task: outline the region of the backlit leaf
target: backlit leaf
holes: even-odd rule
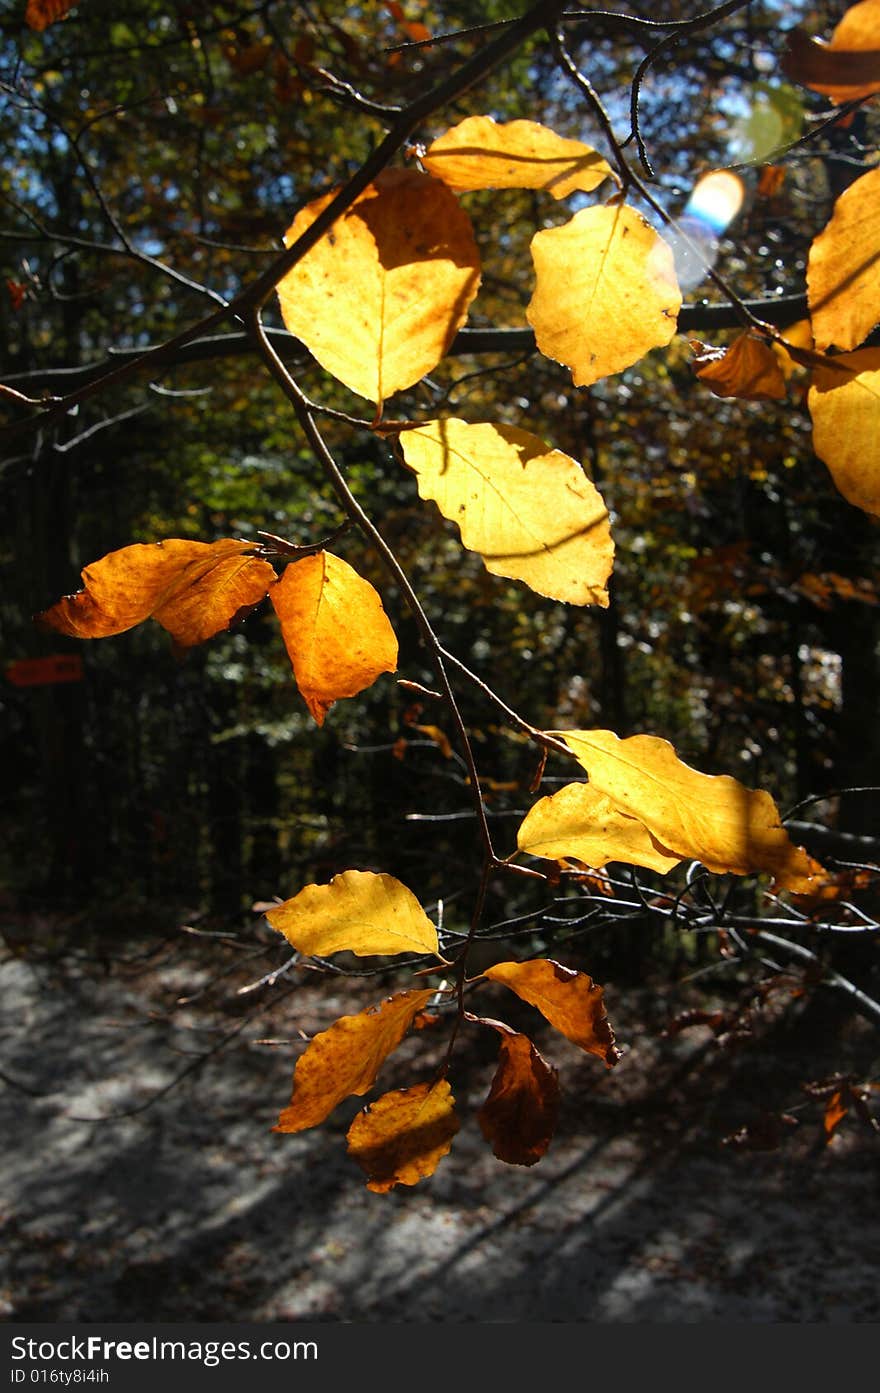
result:
[[[801,892],[811,888],[814,875],[822,874],[822,868],[790,840],[771,795],[763,791],[750,790],[730,776],[708,776],[681,762],[669,741],[645,734],[622,739],[609,730],[553,732],[565,742],[589,776],[592,786],[608,795],[622,810],[639,819],[669,852],[699,861],[711,871],[744,874],[764,872],[772,875],[779,887]]]
[[[587,975],[565,967],[551,959],[535,959],[523,962],[502,962],[487,969],[483,976],[506,986],[522,999],[535,1006],[556,1030],[586,1051],[600,1057],[610,1067],[617,1063],[620,1055],[605,1009],[602,989]]]
[[[880,167],[863,175],[847,188],[836,201],[831,220],[811,245],[807,270],[808,301],[816,347],[823,350],[833,345],[846,351],[857,348],[880,320]]]
[[[826,96],[837,104],[868,96],[880,90],[880,5],[877,0],[864,0],[848,9],[834,31],[830,43],[808,36],[802,29],[796,28],[789,32],[781,66],[784,73],[793,80]]]
[[[692,365],[698,378],[717,396],[723,398],[731,397],[756,401],[785,398],[786,392],[784,376],[773,350],[762,340],[747,332],[739,335],[727,349],[714,349],[696,341],[690,343],[697,352]]]
[[[355,1118],[347,1134],[348,1151],[368,1175],[367,1189],[384,1194],[398,1184],[411,1186],[434,1173],[439,1162],[449,1151],[459,1123],[454,1111],[454,1101],[448,1081],[441,1080],[434,1084],[421,1084],[387,1093],[378,1099]]]
[[[345,950],[361,955],[389,955],[408,952],[437,952],[439,947],[436,929],[411,891],[395,878],[385,874],[348,870],[334,877],[328,884],[307,886],[295,896],[267,912],[266,919],[302,954],[323,956]]]
[[[521,120],[498,124],[491,116],[468,117],[435,140],[421,159],[427,171],[456,191],[508,188],[528,188],[545,190],[558,200],[576,191],[590,192],[607,178],[615,176],[610,166],[595,150],[579,141],[562,138],[552,130],[533,121]]]
[[[435,500],[442,514],[459,526],[464,546],[479,553],[491,574],[522,580],[537,593],[569,603],[608,605],[606,583],[612,569],[613,551],[607,510],[598,492],[575,460],[522,430],[506,426],[468,423],[452,418],[427,424],[401,434],[401,447],[408,466],[417,474],[420,497]]]
[[[25,23],[34,31],[41,32],[57,21],[62,20],[77,3],[84,3],[84,0],[28,0],[25,12]]]
[[[492,1027],[501,1035],[499,1063],[488,1095],[478,1114],[479,1124],[496,1157],[509,1164],[532,1166],[546,1153],[556,1128],[559,1106],[559,1087],[557,1070],[546,1061],[529,1038],[514,1031],[504,1023],[486,1018],[473,1018],[480,1024]]]
[[[828,367],[816,369],[808,397],[808,405],[813,425],[813,446],[816,454],[827,466],[838,489],[849,502],[869,513],[880,515],[880,456],[876,445],[880,435],[880,349],[873,348],[836,356]]]
[[[600,868],[610,861],[619,861],[665,872],[678,863],[679,857],[670,854],[656,842],[646,827],[635,818],[624,813],[606,796],[589,784],[572,783],[534,804],[518,830],[517,843],[519,850],[532,855],[549,859],[575,859],[592,868]]]
[[[400,992],[380,1004],[354,1015],[341,1017],[327,1030],[314,1036],[295,1066],[291,1102],[281,1113],[273,1132],[294,1133],[319,1125],[347,1096],[365,1094],[373,1085],[384,1061],[398,1046],[415,1018],[433,994],[430,989]]]
[[[278,292],[285,326],[305,343],[319,363],[353,391],[378,404],[430,372],[447,351],[477,291],[480,279],[479,255],[468,216],[446,185],[415,171],[392,168],[379,175],[323,237],[279,283]],[[300,210],[284,239],[289,246],[309,227],[334,197],[330,193]]]
[[[373,683],[380,674],[397,670],[398,644],[377,591],[348,564],[330,553],[322,552],[288,565],[270,597],[281,624],[282,633],[299,690],[319,727],[334,701],[355,695]]]
[[[575,386],[588,385],[634,364],[653,347],[667,345],[674,335],[682,298],[676,279],[672,250],[635,209],[620,203],[582,210],[563,226],[538,232],[530,244],[536,272],[536,288],[526,313],[541,353],[570,367]]]
[[[37,622],[74,638],[101,638],[124,632],[151,617],[169,631],[180,649],[191,647],[224,630],[239,613],[258,603],[275,584],[277,576],[271,564],[247,553],[254,550],[254,544],[227,538],[210,544],[173,538],[153,544],[135,544],[110,553],[81,571],[85,589],[64,597],[36,618]]]

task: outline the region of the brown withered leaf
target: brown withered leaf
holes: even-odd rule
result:
[[[415,1017],[426,1005],[433,993],[429,989],[400,992],[380,1004],[354,1015],[341,1017],[327,1030],[315,1035],[296,1063],[290,1104],[282,1110],[273,1132],[296,1133],[320,1124],[343,1099],[352,1095],[362,1096],[372,1088],[384,1061],[399,1045]]]
[[[211,543],[168,538],[155,544],[135,544],[110,553],[81,571],[85,589],[65,597],[35,618],[36,623],[75,638],[101,638],[121,633],[152,617],[170,633],[178,647],[185,650],[228,628],[233,619],[259,602],[278,580],[271,564],[251,554],[255,544],[227,538]]]
[[[880,168],[874,168],[851,184],[836,201],[831,219],[811,244],[807,268],[807,289],[811,320],[816,347],[821,350],[833,346],[846,351],[856,349],[880,320]]]
[[[307,886],[295,896],[267,911],[266,918],[300,952],[307,955],[328,956],[339,951],[349,951],[361,956],[390,955],[407,952],[439,952],[437,931],[412,892],[391,875],[349,870],[334,877],[328,884]]]
[[[718,397],[759,401],[784,399],[786,392],[784,376],[772,349],[761,339],[746,331],[737,337],[726,349],[713,348],[694,339],[690,343],[696,354],[692,364],[698,378]]]
[[[330,707],[338,699],[354,696],[372,684],[381,673],[397,671],[398,643],[376,589],[344,561],[328,552],[321,552],[288,565],[270,594],[300,692],[317,724],[321,726]]]
[[[880,515],[880,458],[877,451],[877,440],[880,433],[880,349],[872,348],[839,355],[826,366],[816,368],[808,395],[808,405],[813,427],[813,447],[817,456],[826,464],[839,491],[849,502],[871,514]]]
[[[551,959],[534,959],[523,962],[503,962],[490,967],[481,975],[506,986],[522,999],[535,1006],[554,1028],[585,1051],[598,1056],[610,1067],[617,1063],[620,1053],[604,1005],[603,990],[587,975],[565,967]]]
[[[425,1083],[387,1093],[378,1099],[356,1117],[347,1134],[349,1152],[368,1175],[367,1189],[384,1194],[398,1184],[410,1186],[433,1174],[440,1161],[449,1151],[460,1125],[454,1111],[454,1100],[448,1082],[444,1079],[432,1085]]]
[[[467,1016],[477,1023],[495,1029],[501,1036],[499,1062],[487,1097],[478,1114],[479,1124],[496,1157],[509,1164],[531,1166],[540,1160],[548,1149],[557,1125],[560,1093],[557,1070],[546,1061],[529,1038],[494,1019]]]
[[[562,138],[551,129],[527,119],[498,124],[491,116],[481,115],[467,118],[435,140],[421,159],[429,173],[456,191],[508,188],[527,188],[545,190],[558,200],[576,191],[590,192],[606,179],[616,177],[611,167],[595,150],[579,141]]]
[[[880,90],[880,9],[875,0],[863,0],[847,10],[828,43],[810,36],[799,27],[789,31],[781,63],[781,71],[793,81],[824,95],[837,104],[869,96]]]
[[[77,4],[83,4],[86,0],[28,0],[25,12],[25,23],[34,31],[41,32],[57,21],[64,19],[71,9]]]

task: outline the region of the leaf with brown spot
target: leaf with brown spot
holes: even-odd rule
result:
[[[851,184],[836,201],[831,219],[811,245],[807,269],[807,289],[812,326],[817,349],[826,349],[833,345],[842,350],[853,350],[861,344],[880,320],[880,168],[874,168]]]
[[[282,279],[277,287],[285,326],[305,343],[319,363],[353,391],[380,405],[397,391],[416,383],[441,360],[463,322],[480,283],[480,259],[469,218],[449,189],[436,180],[412,170],[390,169],[379,175],[324,235]],[[308,229],[336,194],[330,193],[300,210],[284,239],[288,247]]]
[[[296,1133],[320,1124],[347,1096],[365,1094],[372,1088],[383,1062],[399,1045],[417,1014],[425,1007],[433,992],[426,989],[398,993],[380,1004],[354,1015],[340,1017],[329,1029],[314,1036],[295,1066],[291,1102],[281,1113],[273,1132]]]
[[[816,368],[808,397],[808,405],[813,427],[813,447],[817,456],[826,464],[839,491],[849,502],[871,514],[880,515],[880,457],[876,444],[880,436],[880,349],[872,348],[839,355],[826,367]]]
[[[410,1186],[433,1174],[440,1161],[449,1151],[460,1125],[454,1111],[454,1100],[448,1082],[444,1079],[432,1085],[425,1083],[387,1093],[370,1105],[355,1118],[347,1134],[348,1150],[368,1176],[367,1189],[384,1194],[398,1184]]]
[[[582,210],[563,226],[539,231],[530,244],[536,275],[536,286],[526,314],[534,330],[538,349],[548,357],[570,367],[575,386],[588,385],[632,365],[654,347],[667,345],[673,338],[682,301],[670,248],[636,210],[622,203]]]
[[[786,48],[781,63],[782,72],[792,80],[826,96],[834,103],[839,104],[871,95],[880,90],[880,4],[875,0],[864,0],[848,9],[833,32],[830,42],[808,36],[804,30],[796,28],[788,32]]]
[[[611,1068],[621,1056],[603,1002],[603,990],[587,975],[565,967],[551,959],[534,959],[523,962],[503,962],[488,969],[481,975],[506,986],[522,999],[535,1006],[555,1029],[587,1052],[597,1055]]]
[[[467,1016],[474,1022],[495,1029],[501,1036],[499,1062],[487,1097],[478,1114],[481,1130],[497,1158],[509,1164],[530,1166],[538,1162],[547,1151],[556,1129],[559,1107],[559,1086],[557,1070],[546,1061],[529,1038],[499,1021],[486,1018]]]
[[[151,617],[161,624],[182,650],[195,645],[228,628],[233,619],[259,602],[278,580],[271,564],[251,554],[255,544],[228,538],[211,543],[168,538],[155,544],[135,544],[110,553],[81,571],[85,589],[65,597],[35,618],[36,622],[71,637],[86,639],[108,637],[130,629]]]
[[[375,588],[343,560],[325,551],[289,564],[269,595],[278,617],[298,687],[316,723],[321,726],[331,705],[339,699],[353,696],[372,684],[381,673],[397,671],[398,642]]]
[[[591,192],[607,178],[616,178],[611,166],[593,149],[579,141],[562,138],[551,129],[528,119],[497,124],[491,116],[481,115],[467,118],[435,140],[421,159],[430,174],[458,192],[487,189],[522,188],[545,190],[558,200],[576,191]]]
[[[690,343],[696,354],[692,364],[698,378],[718,397],[759,401],[785,399],[786,392],[784,376],[772,348],[747,331],[737,337],[726,349],[713,348],[693,339]]]
[[[411,891],[393,876],[349,869],[336,876],[327,884],[312,884],[305,887],[295,896],[266,912],[268,922],[302,954],[325,957],[340,951],[349,951],[359,956],[388,955],[403,953],[437,953],[439,946],[436,929]]]
[[[589,784],[573,783],[563,787],[556,793],[542,799],[532,807],[518,830],[517,845],[521,852],[549,859],[575,859],[597,870],[611,860],[651,868],[665,874],[681,860],[664,849],[639,820],[623,812],[606,796]]]

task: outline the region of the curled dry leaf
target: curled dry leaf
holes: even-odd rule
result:
[[[522,999],[535,1006],[554,1028],[585,1051],[598,1056],[610,1067],[617,1063],[620,1056],[603,1001],[603,990],[587,975],[565,967],[551,959],[534,959],[523,962],[506,962],[497,964],[485,971],[483,976],[506,986]]]
[[[35,618],[38,623],[75,638],[99,638],[119,634],[152,617],[169,631],[179,648],[189,648],[228,628],[232,620],[258,603],[275,584],[277,576],[271,564],[247,553],[254,551],[254,544],[227,538],[213,543],[169,539],[153,544],[135,544],[110,553],[82,570],[83,590],[63,598]]]
[[[531,1166],[540,1160],[547,1151],[556,1129],[559,1107],[559,1086],[557,1070],[544,1059],[531,1040],[497,1020],[468,1016],[477,1023],[495,1029],[501,1036],[499,1062],[487,1097],[478,1114],[479,1124],[496,1157],[509,1164]]]
[[[480,260],[470,220],[450,190],[436,180],[412,170],[386,169],[353,203],[332,227],[279,282],[278,291],[285,326],[305,343],[319,363],[353,391],[379,405],[392,394],[415,383],[439,363],[465,319],[480,282]],[[300,210],[285,237],[288,247],[307,230],[335,196],[332,192]]]
[[[578,462],[528,433],[512,427],[488,424],[471,424],[452,418],[428,423],[401,435],[401,447],[407,464],[417,476],[420,497],[435,500],[443,516],[458,524],[464,546],[479,553],[490,573],[522,581],[537,593],[569,603],[608,605],[607,582],[614,560],[607,508]]]
[[[333,701],[355,695],[372,684],[381,673],[397,671],[398,643],[377,591],[348,564],[330,553],[322,552],[290,564],[270,593],[299,689],[316,723],[321,726]]]
[[[837,104],[869,96],[880,90],[880,4],[875,0],[863,0],[848,9],[834,31],[829,43],[810,37],[800,27],[790,31],[781,64],[782,72],[792,80],[828,97]]]
[[[810,248],[807,271],[808,300],[816,348],[825,349],[833,345],[843,350],[856,349],[880,320],[880,168],[874,168],[851,184],[836,201],[832,217],[822,233],[815,238]]]
[[[548,859],[575,859],[592,868],[600,868],[610,861],[619,861],[652,869],[665,873],[678,863],[680,858],[667,852],[639,820],[621,811],[612,800],[591,785],[583,783],[572,783],[536,803],[526,816],[517,833],[517,845],[520,851]]]
[[[880,436],[880,349],[864,349],[835,357],[827,367],[816,368],[808,397],[808,404],[813,426],[813,446],[816,454],[827,466],[839,491],[852,504],[871,514],[880,515],[880,461],[876,444]]]
[[[281,1113],[273,1132],[296,1133],[320,1124],[343,1099],[352,1095],[362,1096],[372,1088],[384,1059],[397,1048],[416,1016],[426,1005],[433,993],[429,989],[400,992],[377,1006],[354,1015],[341,1017],[327,1030],[314,1036],[295,1066],[291,1102]]]
[[[749,332],[739,335],[728,348],[713,348],[698,341],[691,341],[691,347],[697,352],[692,364],[698,378],[718,397],[759,401],[784,399],[786,393],[785,380],[779,363],[770,346]]]
[[[591,192],[607,178],[617,178],[611,166],[592,148],[576,140],[565,139],[549,128],[527,119],[497,124],[492,117],[483,115],[467,118],[435,140],[421,159],[427,172],[458,192],[484,189],[525,188],[545,190],[558,200],[576,191]]]
[[[672,250],[636,210],[623,203],[582,210],[563,226],[538,232],[532,240],[531,250],[536,272],[536,287],[526,313],[541,353],[570,367],[575,386],[589,385],[636,362],[652,348],[668,344],[674,335],[682,299],[676,278]]]
[[[411,1186],[434,1173],[440,1161],[449,1151],[460,1125],[454,1111],[454,1101],[448,1081],[441,1080],[434,1084],[420,1084],[384,1094],[356,1117],[347,1134],[348,1151],[368,1175],[367,1189],[384,1194],[398,1184]]]
[[[772,875],[778,887],[801,892],[809,890],[824,869],[790,841],[772,797],[764,791],[750,790],[730,776],[708,776],[681,762],[669,741],[643,734],[621,740],[613,731],[598,730],[552,732],[567,744],[597,790],[605,793],[621,810],[639,819],[668,852],[699,861],[710,870],[743,875],[762,872]]]
[[[306,886],[297,895],[265,913],[269,923],[303,954],[325,956],[340,951],[349,951],[361,956],[390,955],[407,952],[437,952],[439,947],[436,929],[411,891],[391,875],[349,870],[334,877],[328,884]]]

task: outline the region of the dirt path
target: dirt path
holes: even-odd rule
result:
[[[464,1123],[451,1152],[430,1182],[382,1197],[367,1192],[343,1140],[357,1103],[343,1104],[323,1129],[282,1137],[268,1131],[289,1095],[293,1051],[256,1042],[292,1033],[291,1020],[311,1032],[353,1006],[348,983],[307,980],[295,995],[246,1024],[235,1041],[144,1111],[109,1121],[77,1121],[140,1106],[242,1017],[231,987],[208,1009],[174,1003],[210,983],[211,974],[190,940],[143,961],[143,943],[109,960],[68,958],[54,967],[17,957],[0,964],[4,1019],[0,1066],[10,1082],[0,1094],[3,1135],[0,1296],[6,1321],[57,1321],[648,1322],[871,1322],[880,1319],[879,1139],[847,1121],[828,1147],[819,1143],[821,1107],[805,1103],[781,1149],[761,1153],[722,1146],[720,1137],[780,1099],[798,1095],[798,1081],[842,1066],[877,1072],[878,1036],[856,1021],[823,1041],[806,1018],[731,1056],[720,1051],[705,1027],[662,1040],[663,1008],[650,993],[607,994],[615,1026],[629,1051],[613,1073],[549,1036],[546,1050],[560,1067],[565,1102],[559,1132],[544,1162],[532,1169],[503,1166],[492,1157],[474,1120],[494,1065],[475,1057],[457,1096]],[[382,1080],[389,1088],[421,1077],[418,1039],[406,1043]],[[231,984],[248,980],[246,964],[230,975]]]

